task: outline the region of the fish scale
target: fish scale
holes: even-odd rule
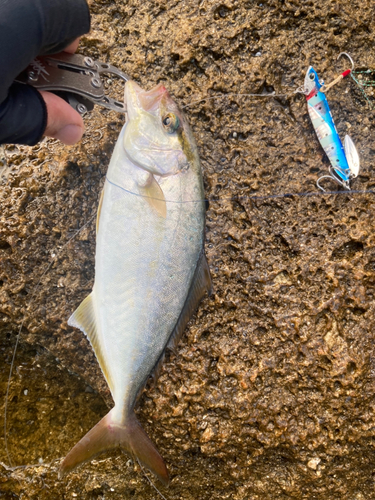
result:
[[[211,289],[211,280],[204,250],[205,203],[199,158],[193,136],[184,116],[161,85],[146,93],[135,82],[127,82],[124,90],[129,117],[119,136],[109,167],[98,212],[94,291],[82,302],[69,320],[70,325],[81,329],[89,339],[111,391],[116,406],[68,453],[61,466],[60,477],[104,451],[119,448],[135,456],[164,482],[168,483],[168,474],[164,461],[136,419],[134,405],[149,376],[157,367],[167,346],[175,344],[204,294]]]

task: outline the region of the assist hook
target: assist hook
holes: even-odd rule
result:
[[[351,71],[353,71],[355,67],[353,60],[349,54],[345,52],[341,52],[338,56],[337,59],[338,61],[341,56],[346,56],[349,60],[350,61],[352,66]]]
[[[346,70],[336,78],[329,84],[325,85],[322,86],[320,90],[324,93],[339,82],[344,78],[352,73],[354,69],[354,63],[351,57],[348,53],[344,52],[342,52],[338,55],[337,59],[337,61],[340,57],[345,55],[350,61],[352,65],[351,69]]]

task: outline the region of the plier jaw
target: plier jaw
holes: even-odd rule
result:
[[[66,100],[82,115],[93,108],[94,104],[122,113],[127,112],[124,103],[106,95],[101,75],[106,74],[115,75],[126,82],[130,79],[127,75],[115,67],[107,63],[103,63],[86,56],[62,52],[55,55],[39,57],[32,62],[16,79],[17,82],[31,85],[37,89],[54,92]]]

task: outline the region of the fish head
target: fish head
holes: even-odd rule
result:
[[[304,85],[304,91],[307,96],[308,96],[313,93],[317,93],[320,89],[322,87],[322,83],[319,79],[318,75],[311,65],[307,71],[305,76]]]
[[[125,100],[127,108],[128,119],[125,130],[123,143],[126,155],[132,163],[151,174],[164,177],[177,174],[188,169],[195,157],[196,146],[189,126],[183,114],[164,86],[160,84],[148,91],[143,90],[140,86],[133,81],[128,81],[125,86]]]

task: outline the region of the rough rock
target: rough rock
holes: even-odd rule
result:
[[[312,129],[303,95],[296,93],[310,63],[328,83],[348,66],[346,59],[335,60],[341,51],[350,53],[358,67],[375,69],[373,2],[268,0],[263,2],[240,0],[148,0],[91,0],[92,32],[81,41],[80,53],[117,65],[147,89],[162,81],[186,112],[194,130],[201,155],[206,192],[210,204],[207,214],[207,254],[214,282],[214,295],[204,300],[176,350],[167,356],[159,379],[145,389],[136,412],[169,466],[172,482],[167,489],[151,478],[167,499],[200,499],[267,500],[284,499],[354,500],[374,498],[375,395],[375,211],[373,157],[374,113],[351,78],[332,88],[327,95],[341,137],[349,131],[360,153],[361,172],[352,185],[357,193],[322,194],[315,186],[316,179],[327,171],[328,163]],[[78,146],[68,148],[50,139],[33,148],[9,146],[0,149],[0,338],[2,366],[0,384],[2,416],[12,355],[19,331],[20,337],[10,384],[6,421],[8,454],[1,436],[0,499],[155,499],[157,494],[136,462],[121,453],[100,457],[59,481],[57,475],[58,460],[101,418],[112,404],[109,392],[87,340],[80,332],[67,326],[67,318],[92,288],[94,272],[95,214],[108,163],[122,123],[121,115],[96,109],[86,118],[87,134]],[[121,99],[122,84],[108,77],[108,90]],[[276,97],[241,97],[235,94],[273,93]]]

